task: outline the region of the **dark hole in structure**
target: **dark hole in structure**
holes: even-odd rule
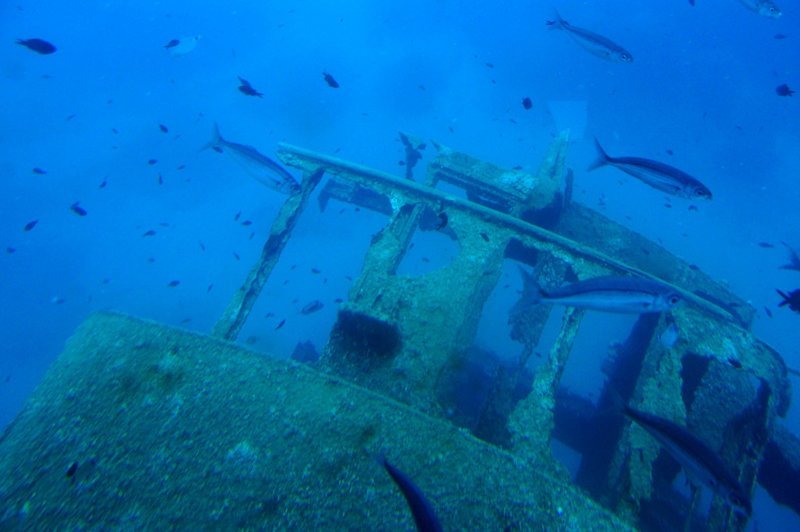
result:
[[[357,312],[349,310],[341,310],[331,337],[337,352],[354,364],[366,370],[385,364],[395,356],[401,347],[401,337],[398,327],[394,324]]]
[[[682,383],[681,392],[684,405],[690,408],[694,400],[695,393],[700,385],[704,376],[708,370],[710,361],[708,357],[698,355],[690,353],[682,357],[681,377]]]

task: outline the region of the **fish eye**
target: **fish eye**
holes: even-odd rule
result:
[[[672,295],[669,299],[670,306],[671,305],[676,305],[680,300],[680,298],[676,295]]]

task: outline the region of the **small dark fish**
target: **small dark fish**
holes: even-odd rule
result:
[[[212,290],[214,285],[213,284],[209,284],[207,288],[207,293],[208,293]]]
[[[159,171],[158,176],[158,183],[159,185],[163,185],[164,182],[162,174]]]
[[[442,527],[432,506],[423,493],[416,485],[406,474],[389,463],[385,457],[381,457],[380,462],[401,492],[406,500],[415,522],[418,532],[442,532]]]
[[[143,237],[148,237],[156,235],[156,231],[151,229],[142,234]]]
[[[148,165],[154,165],[158,163],[157,159],[150,159],[147,161]]]
[[[24,226],[23,231],[27,232],[31,230],[37,225],[38,221],[39,220],[34,220],[29,222]]]
[[[107,180],[104,179],[99,185],[98,188],[105,188],[107,185]]]
[[[234,221],[238,221],[241,215],[241,211],[239,211],[235,214],[234,219]]]
[[[343,302],[343,299],[341,298],[335,298],[334,301],[334,303],[338,304]]]
[[[656,189],[673,195],[690,199],[695,198],[712,199],[712,192],[698,180],[679,169],[657,161],[635,157],[610,157],[595,138],[595,144],[599,158],[587,169],[590,171],[606,165],[611,165]]]
[[[77,215],[83,217],[87,215],[88,213],[84,208],[79,205],[79,202],[75,202],[70,206],[70,210]]]
[[[73,462],[69,467],[66,472],[66,477],[70,478],[74,476],[74,475],[77,471],[78,467],[78,462]]]
[[[280,321],[275,328],[275,330],[282,328],[286,321],[286,319],[284,319]]]
[[[791,96],[796,92],[790,88],[787,84],[783,84],[776,87],[776,93],[780,96]]]
[[[695,0],[689,0],[689,4],[692,6],[695,6]]]
[[[163,124],[159,124],[159,128],[161,132],[166,133],[168,133],[169,130],[167,126]]]
[[[253,87],[249,81],[239,76],[238,78],[241,84],[238,88],[239,91],[246,95],[251,96],[262,97],[263,93],[259,92]]]
[[[33,173],[39,175],[46,175],[47,173],[48,172],[43,169],[38,167],[36,167],[32,169],[32,171]]]
[[[320,272],[322,271],[316,268],[311,268],[311,273],[316,274],[322,273]]]
[[[174,281],[170,281],[167,286],[170,287],[177,287],[180,283],[180,281],[178,280],[172,280]]]
[[[787,38],[788,37],[787,35],[780,33],[778,33],[774,35],[774,39],[778,40],[782,40]]]
[[[181,170],[185,169],[186,167],[186,165],[184,164],[180,164],[182,165],[179,165],[176,169],[180,171]]]
[[[742,368],[742,364],[739,360],[732,357],[728,357],[727,361],[731,366],[737,369],[741,369]]]
[[[633,62],[632,54],[617,44],[607,38],[585,29],[574,26],[565,20],[556,12],[556,16],[555,20],[547,21],[547,25],[554,29],[564,30],[574,39],[576,43],[594,55],[610,61],[625,63],[629,63]]]
[[[765,306],[764,309],[766,315],[770,318],[774,317],[771,311],[768,307]]]
[[[301,310],[301,314],[308,315],[313,313],[323,308],[323,303],[318,300],[314,300],[304,306]]]
[[[526,110],[530,110],[532,107],[532,101],[530,97],[524,97],[522,101],[523,108]]]
[[[323,76],[325,81],[329,87],[334,88],[339,88],[340,86],[339,84],[332,75],[326,72],[323,72]]]
[[[70,121],[76,117],[78,115],[74,114],[70,114],[70,115],[66,117],[65,121]]]
[[[671,149],[667,149],[665,150],[667,154],[672,156],[673,154],[674,156],[674,151]]]
[[[17,43],[30,49],[40,54],[46,55],[51,54],[57,51],[57,48],[52,44],[42,39],[33,38],[31,39],[17,39]]]
[[[238,261],[240,260],[240,255],[239,257],[238,253],[234,252],[233,253],[234,258]]]
[[[758,242],[757,245],[762,248],[770,249],[775,247],[774,245],[770,243],[765,241],[760,241],[762,242]]]
[[[259,340],[258,336],[253,335],[249,336],[245,339],[245,344],[248,345],[252,345],[256,344]]]
[[[481,232],[480,235],[484,241],[489,242],[489,237],[486,232]]]
[[[180,44],[180,40],[178,39],[172,39],[163,47],[167,49],[172,48]]]
[[[199,242],[199,246],[202,251],[206,251],[206,247],[203,242]]]
[[[623,409],[625,414],[655,438],[673,457],[683,468],[688,477],[694,482],[698,482],[706,486],[728,503],[739,513],[750,515],[752,510],[751,502],[736,477],[732,474],[719,456],[703,442],[685,428],[666,419],[647,413],[638,411],[627,406]]]
[[[252,225],[253,222],[250,220],[246,220],[240,223],[242,224],[240,225],[244,226],[248,226]]]
[[[783,299],[778,306],[781,307],[788,305],[791,310],[796,312],[800,312],[800,289],[793,290],[787,294],[781,291],[776,289],[777,292]]]
[[[6,248],[6,252],[9,254],[15,253],[17,248],[11,247],[10,246]]]

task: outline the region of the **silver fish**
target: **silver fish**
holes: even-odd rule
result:
[[[624,63],[629,63],[633,62],[633,57],[631,53],[609,39],[588,30],[574,26],[565,20],[556,11],[555,16],[555,20],[547,21],[547,25],[554,29],[564,30],[579,45],[594,55],[610,61]]]
[[[775,3],[770,0],[740,0],[741,3],[751,10],[759,14],[759,15],[777,19],[777,18],[781,17],[782,13],[779,7]]]
[[[613,313],[634,314],[657,313],[670,310],[682,300],[680,294],[672,287],[656,281],[632,277],[600,277],[584,280],[549,291],[542,290],[530,274],[520,268],[524,282],[523,296],[512,311],[512,315],[518,314],[528,306],[538,303],[558,304]]]
[[[669,165],[653,160],[635,157],[610,157],[595,138],[595,144],[598,154],[598,159],[587,169],[590,171],[606,165],[611,165],[656,189],[672,195],[692,199],[702,198],[711,200],[712,196],[711,191],[697,179],[682,171]]]
[[[216,122],[213,128],[213,136],[211,142],[206,146],[221,152],[226,152],[233,156],[253,178],[269,188],[285,194],[290,194],[299,190],[300,186],[291,174],[280,164],[261,153],[256,149],[250,146],[229,141],[222,137]]]
[[[709,488],[734,508],[735,512],[750,516],[752,510],[751,501],[739,482],[718,455],[703,442],[686,429],[666,419],[625,406],[624,410],[625,414],[649,433],[669,452],[682,467],[692,482],[701,484]]]

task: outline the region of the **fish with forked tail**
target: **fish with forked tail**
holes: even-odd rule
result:
[[[300,186],[291,174],[280,164],[261,153],[253,147],[229,141],[222,137],[216,122],[213,128],[213,136],[211,142],[206,146],[230,155],[239,162],[252,177],[269,188],[285,194],[290,194],[299,190]]]
[[[613,166],[652,187],[665,193],[689,199],[701,198],[708,199],[713,198],[710,190],[698,180],[685,172],[669,165],[653,160],[636,157],[612,157],[607,154],[596,138],[595,143],[598,154],[596,161],[587,169],[590,171],[608,165]]]
[[[634,314],[659,313],[670,310],[682,300],[681,295],[671,286],[653,280],[634,277],[616,277],[612,276],[598,277],[576,282],[556,289],[546,291],[540,288],[531,274],[520,268],[524,284],[522,297],[511,311],[512,316],[521,312],[532,305],[540,303],[556,304],[613,313]]]
[[[623,63],[629,63],[633,62],[633,58],[632,54],[619,45],[607,38],[585,29],[574,26],[565,20],[556,11],[554,20],[547,21],[546,24],[553,29],[558,29],[563,30],[578,44],[592,54],[609,61]]]
[[[262,93],[255,89],[249,81],[239,76],[238,78],[240,82],[240,86],[238,88],[239,91],[248,96],[263,97],[263,93]]]

